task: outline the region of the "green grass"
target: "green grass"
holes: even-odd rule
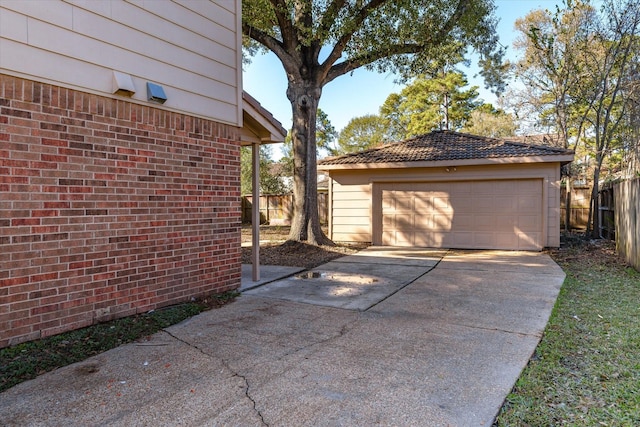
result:
[[[557,251],[552,255],[568,274],[543,337],[529,364],[508,396],[495,425],[500,426],[640,426],[640,273],[624,265],[615,255],[609,242]]]
[[[239,294],[235,290],[196,301],[163,308],[147,313],[115,320],[60,334],[43,339],[20,344],[12,347],[0,349],[0,393],[19,383],[33,378],[48,371],[80,361],[123,344],[141,339],[208,309],[221,306],[234,300]]]

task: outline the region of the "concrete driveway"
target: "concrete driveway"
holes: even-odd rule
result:
[[[0,411],[4,425],[72,425],[343,426],[363,425],[490,426],[504,399],[536,347],[565,275],[546,254],[490,251],[436,251],[409,249],[371,248],[356,255],[247,291],[235,303],[194,317],[142,342],[122,346],[76,365],[69,366],[17,386],[0,395]]]

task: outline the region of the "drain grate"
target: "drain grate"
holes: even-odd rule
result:
[[[295,276],[296,278],[301,279],[311,279],[324,278],[327,274],[323,272],[311,271],[307,271]]]

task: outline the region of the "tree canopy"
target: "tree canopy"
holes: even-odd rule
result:
[[[341,131],[338,138],[338,143],[337,154],[342,154],[358,152],[370,148],[374,147],[382,143],[391,141],[389,130],[388,121],[379,115],[370,114],[363,116],[352,118],[348,123]]]
[[[497,138],[503,138],[515,135],[518,127],[512,114],[507,113],[501,109],[496,109],[492,104],[482,104],[471,112],[470,117],[461,130],[466,133],[483,136]]]

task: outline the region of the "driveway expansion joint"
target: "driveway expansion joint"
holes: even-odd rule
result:
[[[250,394],[250,386],[248,378],[244,375],[232,368],[226,360],[222,358],[219,359],[222,364],[232,375],[232,377],[236,377],[240,379],[244,382],[244,392],[245,396],[251,403],[254,411],[260,419],[263,426],[270,426],[265,420],[263,415],[257,407],[257,403]],[[187,341],[170,332],[166,328],[161,330],[174,339],[196,350],[211,359],[215,359],[216,357],[206,352],[198,346]]]
[[[434,265],[429,268],[421,274],[413,279],[404,284],[393,292],[388,295],[384,298],[372,305],[368,307],[364,310],[361,311],[365,312],[373,308],[395,295],[399,292],[404,289],[411,284],[415,282],[437,268],[442,261],[452,250],[447,250]]]

